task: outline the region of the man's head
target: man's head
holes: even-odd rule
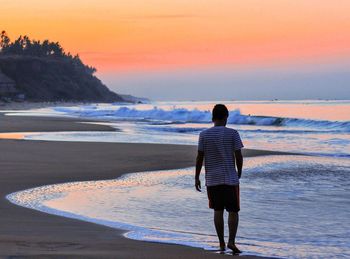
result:
[[[214,123],[218,123],[226,125],[228,116],[229,116],[229,112],[226,106],[222,104],[216,104],[213,109],[212,114],[212,120]]]

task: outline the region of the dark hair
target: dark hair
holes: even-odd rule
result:
[[[222,120],[229,117],[229,112],[226,106],[222,104],[216,104],[213,109],[212,114],[212,120]]]

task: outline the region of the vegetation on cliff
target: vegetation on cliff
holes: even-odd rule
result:
[[[83,63],[78,55],[74,55],[65,52],[59,42],[32,40],[27,36],[21,36],[12,42],[4,30],[2,31],[0,41],[0,71],[8,77],[15,81],[17,90],[29,101],[85,101],[104,102],[123,101],[122,97],[111,91],[94,75],[96,69]]]

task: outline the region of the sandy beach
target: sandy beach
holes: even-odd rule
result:
[[[127,173],[154,170],[180,168],[193,166],[196,153],[196,146],[148,144],[105,143],[71,142],[49,142],[43,141],[9,140],[1,139],[0,144],[1,153],[0,158],[0,190],[1,194],[0,207],[0,256],[6,257],[19,256],[25,256],[59,258],[83,257],[106,258],[218,258],[222,256],[205,250],[182,246],[136,241],[127,239],[122,236],[123,231],[85,222],[46,214],[14,205],[5,199],[6,195],[13,192],[43,185],[76,181],[108,179],[113,179]],[[30,117],[17,117],[1,116],[0,132],[9,132],[13,131],[22,132],[33,131],[114,130],[106,126],[83,124],[78,120],[73,119]],[[245,150],[245,156],[265,155],[279,153],[253,150]],[[250,256],[241,256],[241,258],[254,258]]]
[[[307,1],[205,1],[83,1],[11,1],[1,1],[0,62],[0,258],[76,258],[167,259],[224,258],[228,256],[245,259],[283,258],[294,259],[350,258],[350,75],[349,71],[350,47],[350,1],[317,1],[316,5]]]

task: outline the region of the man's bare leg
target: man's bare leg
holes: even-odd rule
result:
[[[236,212],[229,212],[228,220],[229,232],[229,239],[227,247],[231,249],[234,253],[241,253],[241,251],[236,247],[235,242],[236,235],[238,227],[239,217],[238,213]]]
[[[223,251],[225,250],[226,246],[224,239],[224,220],[223,215],[224,211],[223,210],[221,211],[214,211],[214,222],[217,234],[220,244],[220,250]]]

